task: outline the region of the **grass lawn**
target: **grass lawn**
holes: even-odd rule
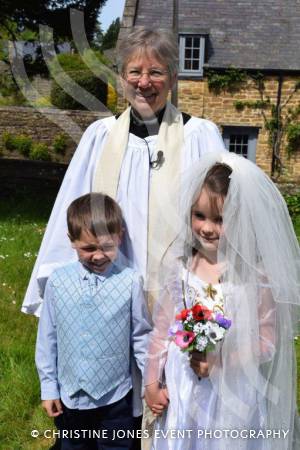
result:
[[[53,428],[52,421],[48,419],[40,408],[39,389],[39,383],[34,364],[34,351],[36,332],[37,318],[19,313],[24,294],[41,240],[45,226],[54,198],[51,194],[45,195],[29,193],[0,199],[0,396],[1,400],[0,413],[0,450],[39,450],[49,448],[51,440],[43,438],[33,439],[30,434],[32,429],[42,431]],[[295,342],[298,358],[298,373],[300,373],[300,339]],[[300,217],[295,222],[296,234],[300,239]],[[298,388],[298,403],[300,406],[300,397]]]
[[[0,329],[0,396],[1,400],[0,415],[0,450],[30,450],[48,448],[50,440],[33,439],[30,434],[32,429],[44,430],[52,427],[52,422],[46,418],[40,407],[39,384],[34,364],[34,351],[37,321],[35,317],[25,315],[20,312],[20,308],[24,294],[41,240],[54,197],[53,195],[37,196],[30,193],[26,196],[22,195],[12,198],[1,198],[0,203]]]

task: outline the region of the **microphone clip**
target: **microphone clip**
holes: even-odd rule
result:
[[[151,169],[160,169],[165,161],[165,160],[164,156],[163,151],[159,150],[157,153],[157,159],[153,161],[150,161],[150,165]]]

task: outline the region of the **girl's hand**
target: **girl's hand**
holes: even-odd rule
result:
[[[51,417],[56,417],[63,413],[62,405],[60,399],[55,399],[51,400],[43,400],[42,402],[42,406],[45,411],[46,411],[48,416]]]
[[[203,378],[208,377],[209,375],[209,365],[206,359],[206,355],[205,352],[193,351],[191,354],[190,365],[193,370],[198,377]]]
[[[154,383],[145,387],[145,399],[147,404],[155,416],[158,416],[162,414],[164,410],[168,405],[169,401],[169,398],[167,388],[160,388],[158,383]]]

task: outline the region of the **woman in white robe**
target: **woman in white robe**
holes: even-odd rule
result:
[[[47,278],[54,268],[76,259],[76,254],[70,245],[67,237],[66,216],[67,207],[76,198],[88,192],[100,190],[114,197],[122,208],[126,229],[122,250],[129,263],[141,273],[147,281],[149,267],[155,272],[163,253],[174,238],[178,230],[177,220],[180,213],[172,203],[170,207],[171,185],[180,174],[199,160],[204,153],[225,150],[223,142],[216,125],[207,120],[182,114],[167,101],[167,97],[175,82],[177,74],[177,47],[171,35],[167,32],[152,31],[143,28],[132,32],[120,48],[122,63],[122,77],[125,94],[131,105],[119,118],[111,117],[97,121],[90,125],[84,134],[69,166],[57,197],[42,243],[21,311],[38,315]],[[158,236],[157,223],[160,231]]]

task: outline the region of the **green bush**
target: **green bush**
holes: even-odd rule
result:
[[[109,64],[109,60],[105,56],[104,54],[96,50],[89,49],[84,51],[83,55],[83,59],[79,54],[75,53],[72,54],[68,53],[63,53],[59,54],[54,58],[50,64],[51,66],[51,72],[55,74],[60,73],[62,67],[64,72],[71,72],[75,71],[88,70],[88,66],[92,66],[94,70],[99,70],[99,62],[101,67],[101,72],[106,73],[106,69]]]
[[[284,197],[288,207],[290,215],[293,221],[296,217],[300,215],[300,194],[296,194],[298,195],[285,195],[285,197]]]
[[[96,110],[96,102],[87,107],[83,103],[88,101],[88,94],[90,94],[106,105],[107,99],[107,84],[97,77],[91,72],[88,69],[83,71],[78,71],[68,72],[67,75],[77,84],[82,87],[86,95],[83,95],[78,101],[70,95],[55,81],[52,82],[51,95],[51,103],[61,109],[79,110],[86,109]],[[67,89],[69,83],[65,81],[64,85]],[[80,95],[77,90],[76,94]],[[71,86],[70,82],[69,89]]]
[[[290,123],[287,128],[287,139],[288,143],[287,148],[289,155],[294,152],[300,149],[300,123]]]
[[[19,135],[14,138],[14,141],[15,149],[24,156],[27,157],[28,157],[32,148],[33,144],[32,139],[29,137],[25,135]]]
[[[1,94],[0,99],[0,104],[5,106],[8,105],[26,105],[27,101],[19,89],[16,83],[12,74],[3,72],[5,73],[0,73],[0,90]]]
[[[96,100],[100,101],[107,106],[107,82],[114,84],[114,80],[112,80],[111,71],[107,68],[108,61],[102,53],[98,51],[94,51],[90,49],[84,52],[83,57],[78,54],[59,54],[50,62],[51,73],[53,77],[51,92],[51,103],[61,109],[87,109],[94,110],[98,109],[98,102],[89,102],[92,103],[85,106],[82,104],[87,102],[88,95],[84,95],[76,100],[73,97],[80,95],[76,87],[72,89],[72,84],[77,84],[82,87],[85,92],[92,95]],[[70,92],[74,91],[74,95],[66,93],[67,89]],[[68,83],[68,77],[74,82]]]
[[[42,143],[36,143],[34,144],[33,144],[32,148],[29,154],[29,159],[34,160],[50,161],[51,160],[51,156],[47,145]]]
[[[67,147],[66,135],[62,134],[58,134],[55,138],[53,142],[53,149],[55,153],[60,155],[64,155]]]
[[[14,139],[13,135],[11,133],[7,132],[3,132],[2,137],[2,141],[5,148],[6,149],[10,151],[11,151],[15,150]]]
[[[33,144],[31,138],[25,135],[12,135],[12,134],[8,132],[4,132],[2,135],[2,140],[5,148],[10,151],[14,151],[15,150],[22,154],[23,156],[27,157],[29,154]]]

